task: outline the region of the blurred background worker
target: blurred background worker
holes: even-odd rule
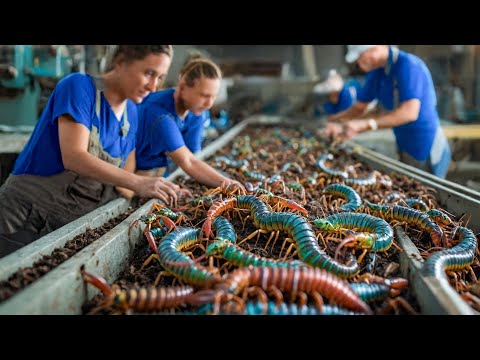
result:
[[[343,77],[334,69],[331,69],[326,80],[314,86],[313,91],[314,95],[323,96],[327,96],[328,100],[324,102],[320,102],[315,105],[314,115],[318,116],[322,114],[322,109],[324,114],[329,115],[336,114],[347,109],[356,102],[357,94],[357,89],[360,88],[360,84],[358,80],[354,79],[344,81]]]
[[[187,174],[200,183],[213,187],[219,187],[223,184],[235,184],[241,188],[244,188],[240,183],[221,174],[203,160],[196,158],[194,154],[201,149],[202,134],[204,123],[209,116],[206,112],[211,108],[219,91],[222,74],[221,70],[213,61],[198,54],[192,54],[181,69],[177,86],[150,94],[138,107],[139,123],[139,129],[137,135],[137,150],[136,154],[137,174],[152,176],[166,176],[169,158]]]
[[[380,128],[392,128],[395,135],[399,158],[403,162],[443,178],[446,176],[451,159],[451,151],[447,140],[440,125],[437,110],[437,100],[433,82],[430,72],[426,65],[419,57],[401,50],[394,46],[384,45],[348,45],[348,51],[346,57],[348,63],[356,62],[360,69],[367,73],[365,83],[358,91],[357,100],[350,108],[330,117],[325,130],[326,135],[339,136],[346,139],[363,132]],[[386,112],[374,118],[360,119],[364,114],[369,102],[376,99],[383,105]]]

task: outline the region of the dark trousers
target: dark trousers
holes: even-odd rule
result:
[[[102,205],[118,197],[118,193],[114,190],[113,186],[103,184],[90,178],[80,176],[70,170],[53,176],[11,175],[0,189],[0,258],[32,242],[45,235],[82,216]]]
[[[21,230],[11,234],[0,234],[0,257],[5,256],[34,241],[40,238],[42,235],[26,230]]]

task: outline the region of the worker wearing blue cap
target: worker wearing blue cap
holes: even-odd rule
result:
[[[364,86],[357,92],[357,102],[348,109],[331,117],[324,132],[328,135],[339,135],[346,139],[363,132],[380,128],[392,128],[395,135],[400,161],[431,173],[445,179],[451,159],[451,149],[439,123],[439,118],[436,107],[437,103],[436,95],[432,77],[426,65],[419,57],[401,50],[394,46],[384,45],[348,45],[348,51],[346,55],[346,61],[350,63],[356,62],[363,72],[367,72]],[[370,102],[376,98],[387,112],[374,118],[360,119]]]

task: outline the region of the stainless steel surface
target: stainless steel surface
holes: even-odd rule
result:
[[[131,237],[128,237],[129,224],[134,220],[147,213],[154,200],[151,200],[110,231],[66,261],[12,297],[0,304],[0,315],[12,314],[25,315],[50,315],[81,314],[81,308],[83,303],[94,296],[98,291],[91,286],[87,286],[83,281],[80,270],[83,265],[90,271],[100,275],[110,282],[114,281],[128,263],[134,251],[136,245],[142,242],[141,226],[132,228]]]
[[[100,226],[127,210],[129,205],[128,201],[122,198],[114,200],[74,221],[54,231],[8,255],[0,259],[0,281],[4,281],[19,269],[31,266],[45,255],[49,255],[57,248],[63,247],[66,243],[85,231],[89,228],[95,228]]]
[[[430,187],[436,190],[436,195],[439,202],[443,207],[447,211],[458,216],[466,214],[469,221],[468,225],[474,232],[480,232],[480,198],[480,193],[449,181],[441,179],[425,172],[391,159],[385,159],[378,154],[376,155],[370,153],[365,149],[361,149],[357,146],[356,152],[360,160],[380,171],[387,173],[394,171],[419,181],[425,185]]]
[[[408,278],[410,287],[422,310],[422,313],[426,315],[475,315],[476,313],[455,291],[445,279],[439,279],[423,276],[421,270],[424,262],[418,250],[413,243],[405,233],[402,227],[395,227],[395,232],[396,238],[400,246],[404,251],[400,253],[400,258],[402,273],[404,277]]]
[[[442,188],[450,189],[455,192],[464,194],[471,198],[480,200],[480,193],[460,184],[437,177],[431,174],[399,161],[393,159],[380,153],[371,150],[365,147],[351,144],[357,154],[380,164],[388,164],[398,169],[403,169],[402,173],[409,175],[414,174],[420,176],[423,180],[427,180],[431,183],[435,183],[442,186]]]

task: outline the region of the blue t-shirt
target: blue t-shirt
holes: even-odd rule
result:
[[[360,87],[360,83],[356,80],[353,80],[346,82],[338,96],[338,100],[335,104],[330,101],[325,102],[323,106],[324,110],[327,115],[331,115],[336,114],[347,109],[355,103],[357,98],[357,92]]]
[[[386,67],[373,70],[367,73],[365,85],[358,91],[357,100],[361,102],[369,102],[377,98],[385,109],[390,111],[396,108],[403,102],[413,99],[418,99],[421,104],[418,118],[412,122],[402,125],[393,128],[399,150],[406,152],[419,161],[427,159],[434,140],[435,133],[439,125],[439,119],[436,107],[437,103],[435,90],[431,74],[424,62],[415,55],[399,50],[396,61],[391,47],[389,53],[389,60]]]
[[[184,121],[177,115],[175,109],[174,95],[175,87],[150,94],[142,103],[138,105],[139,128],[137,135],[137,146],[136,153],[137,169],[142,170],[149,170],[155,168],[163,167],[168,165],[166,152],[171,153],[177,150],[183,146],[187,146],[193,154],[201,149],[201,143],[204,124],[208,114],[195,115],[189,111]]]
[[[20,154],[15,164],[13,174],[18,175],[26,174],[44,176],[54,175],[64,171],[59,142],[58,125],[57,119],[64,114],[70,114],[75,121],[83,125],[90,130],[89,152],[105,160],[110,157],[111,162],[122,168],[128,156],[135,148],[136,134],[138,123],[137,111],[135,103],[127,99],[127,121],[125,121],[125,112],[119,122],[116,117],[105,97],[101,92],[100,111],[100,119],[96,114],[96,88],[94,79],[89,74],[72,73],[60,80],[53,91],[41,116],[29,140]]]

